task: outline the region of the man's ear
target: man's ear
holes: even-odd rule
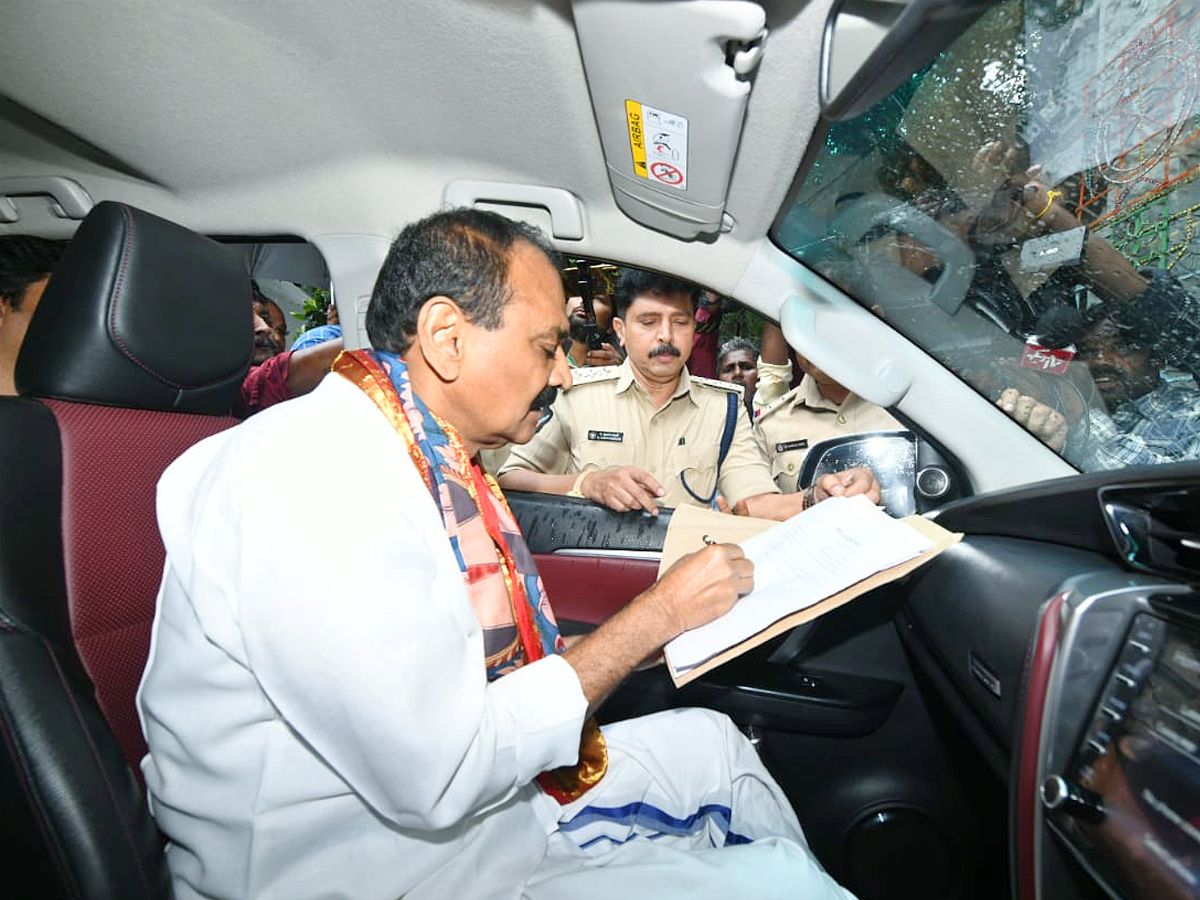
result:
[[[622,318],[614,316],[611,321],[611,325],[620,345],[623,347],[625,344],[625,324]]]
[[[455,301],[445,296],[434,296],[425,302],[418,315],[416,338],[420,345],[421,353],[429,367],[445,382],[454,382],[461,372],[464,351],[464,327],[467,318]]]

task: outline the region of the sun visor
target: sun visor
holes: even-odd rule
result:
[[[728,230],[723,224],[726,196],[751,86],[751,77],[760,60],[766,35],[764,10],[758,4],[741,0],[688,0],[650,3],[643,0],[574,0],[572,7],[590,93],[615,200],[624,213],[641,224],[687,240]]]

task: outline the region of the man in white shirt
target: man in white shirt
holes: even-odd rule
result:
[[[170,842],[167,852],[177,898],[459,898],[766,897],[850,898],[814,860],[786,798],[732,722],[706,710],[677,710],[596,729],[589,715],[624,677],[677,634],[721,615],[753,587],[752,566],[735,545],[714,545],[684,559],[604,625],[567,646],[560,636],[530,554],[494,481],[478,471],[479,450],[529,440],[558,388],[569,388],[563,293],[552,250],[535,230],[487,212],[457,210],[432,216],[403,230],[384,263],[366,320],[374,350],[346,352],[316,390],[197,445],[168,468],[159,485],[158,512],[168,560],[138,705],[150,751],[143,763],[153,813]],[[260,479],[261,459],[271,459],[284,480],[333,455],[349,459],[337,491],[310,496],[297,514],[280,517],[274,484]],[[319,541],[325,566],[296,566],[294,550]]]

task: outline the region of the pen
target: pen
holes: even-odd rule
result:
[[[714,540],[710,535],[706,534],[702,536],[703,543],[706,545],[713,545],[718,543],[718,541]]]

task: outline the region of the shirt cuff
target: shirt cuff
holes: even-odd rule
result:
[[[587,711],[587,701],[574,669],[561,655],[556,654],[519,668],[488,685],[490,700],[507,711],[520,738],[517,762],[521,781],[529,781],[542,771],[577,762],[583,724]]]

